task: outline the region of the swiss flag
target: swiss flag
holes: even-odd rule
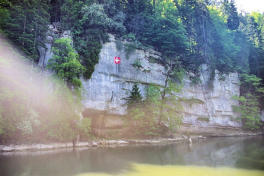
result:
[[[121,60],[120,57],[115,57],[114,60],[115,65],[116,64],[120,64]]]

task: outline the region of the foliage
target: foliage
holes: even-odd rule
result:
[[[239,25],[239,19],[237,10],[235,6],[234,0],[231,0],[229,3],[229,0],[224,0],[223,4],[224,8],[225,11],[228,17],[227,21],[227,25],[230,30],[234,30],[238,29]]]
[[[66,0],[63,4],[61,8],[62,14],[62,23],[64,28],[73,30],[73,38],[74,46],[80,57],[81,64],[86,68],[84,75],[86,78],[90,78],[94,70],[94,66],[98,63],[100,50],[101,50],[103,42],[107,41],[108,38],[107,31],[109,32],[124,33],[125,29],[122,23],[123,19],[122,13],[119,13],[119,15],[109,18],[108,14],[106,13],[104,7],[106,10],[108,6],[106,3],[105,7],[100,4],[94,3],[90,0],[86,1],[78,1]],[[112,3],[112,0],[107,3]]]
[[[210,118],[205,116],[201,116],[197,118],[198,121],[207,122],[211,121],[210,120]]]
[[[0,79],[0,135],[1,143],[20,142],[26,143],[27,142],[31,142],[56,141],[68,141],[73,139],[77,133],[76,127],[71,126],[79,117],[76,113],[80,104],[77,99],[63,82],[59,80],[45,80],[46,78],[39,80],[39,77],[36,80],[34,76],[31,80],[23,80],[11,79],[6,75],[1,75]],[[34,84],[41,81],[40,89],[36,89],[36,85]],[[20,81],[22,81],[26,86],[21,86]],[[49,94],[47,91],[47,84],[49,87]],[[50,93],[50,88],[54,91]],[[20,73],[24,75],[28,75],[25,73]],[[1,66],[6,63],[1,63]]]
[[[184,54],[186,50],[187,42],[185,34],[185,30],[181,23],[177,22],[177,19],[174,19],[175,21],[168,19],[160,17],[155,17],[149,16],[151,17],[146,17],[145,24],[142,28],[142,36],[140,36],[142,43],[153,46],[154,48],[162,53],[166,56],[173,57],[181,55],[179,54]]]
[[[178,92],[181,90],[181,86],[178,85],[170,81],[167,87],[163,88],[163,90],[157,87],[150,87],[148,91],[148,96],[147,100],[146,100],[149,105],[148,112],[149,110],[148,114],[151,114],[158,122],[158,124],[169,129],[170,131],[174,131],[181,123],[182,116],[181,112],[182,110],[182,106],[176,94],[174,94]]]
[[[81,133],[83,136],[88,136],[88,138],[91,134],[91,119],[89,118],[85,118],[81,120],[79,128]]]
[[[142,101],[142,99],[138,89],[134,86],[131,92],[130,98],[127,100],[129,113],[128,114],[132,121],[134,125],[134,129],[137,134],[142,136],[152,136],[165,135],[168,131],[173,132],[181,124],[181,120],[182,116],[181,113],[182,107],[180,102],[175,94],[177,91],[178,93],[181,87],[171,82],[170,82],[168,87],[165,88],[161,88],[157,86],[149,85],[146,91],[147,95],[146,99]],[[162,98],[164,91],[167,96]]]
[[[4,132],[4,124],[1,114],[0,115],[0,134],[1,136]]]
[[[164,58],[176,58],[181,62],[181,66],[188,72],[198,73],[200,65],[204,63],[208,64],[211,70],[217,69],[222,73],[228,73],[234,71],[244,72],[247,71],[262,78],[264,77],[263,72],[264,65],[263,54],[264,19],[262,14],[256,12],[249,14],[239,16],[233,0],[226,0],[216,3],[203,0],[179,0],[175,1],[159,0],[139,0],[127,1],[111,0],[107,1],[91,0],[82,0],[78,1],[68,0],[55,0],[51,2],[36,0],[31,1],[25,0],[22,2],[7,0],[3,0],[0,5],[0,26],[14,42],[21,46],[26,53],[36,60],[38,56],[37,48],[41,45],[49,22],[61,22],[63,29],[70,29],[73,33],[73,37],[74,47],[80,56],[79,60],[86,69],[83,75],[89,79],[94,70],[94,65],[98,63],[99,55],[103,42],[107,41],[108,36],[105,33],[112,33],[119,37],[135,43],[135,46],[129,45],[125,48],[127,52],[127,59],[134,48],[145,46],[152,47],[156,50],[161,52]]]
[[[116,40],[115,42],[117,50],[120,51],[122,51],[124,46],[121,40]]]
[[[54,42],[53,51],[53,57],[49,60],[48,67],[52,70],[63,80],[71,87],[72,86],[76,88],[80,88],[81,86],[80,76],[81,76],[84,70],[83,66],[82,66],[78,60],[78,55],[74,50],[71,45],[71,40],[68,38],[60,38],[62,39],[58,39]]]
[[[48,0],[34,0],[30,1],[28,0],[18,1],[4,0],[0,5],[0,27],[8,36],[12,40],[29,56],[35,61],[39,60],[38,59],[38,52],[37,50],[38,46],[42,46],[43,44],[42,42],[45,37],[49,21],[48,4]]]
[[[130,56],[136,49],[137,48],[136,43],[129,43],[125,44],[125,52],[126,56],[125,54],[127,60],[128,59],[129,59]]]
[[[221,17],[220,12],[214,9],[210,9],[210,11],[212,22],[214,26],[214,28],[212,32],[212,39],[214,40],[212,44],[213,45],[212,49],[214,58],[214,60],[212,60],[212,64],[215,64],[216,69],[220,71],[222,73],[228,73],[234,71],[237,63],[235,63],[235,58],[236,58],[239,51],[240,51],[240,47],[236,45],[234,41],[235,39],[235,33],[227,30],[226,24],[225,23],[223,17]]]
[[[107,33],[112,33],[118,38],[128,41],[123,47],[117,43],[117,48],[125,50],[127,60],[136,48],[152,48],[162,53],[162,59],[156,62],[164,65],[168,72],[164,73],[166,85],[164,89],[160,88],[153,92],[158,96],[148,105],[159,108],[149,108],[155,118],[144,121],[153,127],[152,135],[159,127],[154,119],[158,118],[160,122],[170,116],[167,111],[172,113],[167,104],[174,104],[166,97],[175,96],[169,88],[172,84],[181,82],[185,73],[189,73],[193,83],[199,83],[199,69],[202,64],[207,64],[212,74],[216,69],[222,75],[232,72],[246,73],[251,75],[241,77],[241,96],[236,98],[240,101],[242,117],[250,126],[254,126],[254,113],[264,108],[263,84],[264,80],[264,15],[257,12],[249,14],[238,14],[235,4],[233,0],[226,0],[219,2],[203,0],[128,0],[124,1],[118,0],[51,0],[25,0],[21,1],[3,0],[0,3],[0,27],[13,42],[17,44],[30,59],[37,62],[39,57],[38,47],[44,47],[43,42],[46,36],[47,25],[53,22],[60,22],[63,30],[71,30],[73,37],[73,47],[70,41],[57,40],[54,44],[54,56],[50,61],[50,68],[71,87],[81,87],[79,79],[82,75],[86,78],[90,78],[99,59],[99,54],[103,43],[109,39]],[[0,119],[0,133],[10,134],[17,133],[19,127],[21,134],[29,135],[34,132],[34,117],[38,120],[38,115],[31,115],[37,110],[17,104],[16,112],[10,112],[2,107],[1,112],[1,118],[6,127],[1,127]],[[132,115],[138,119],[143,118],[146,112],[137,107],[135,114],[139,113],[139,115]],[[65,127],[49,133],[58,133],[57,138],[67,128]],[[27,118],[19,120],[16,126],[12,125],[18,116],[17,114]],[[7,121],[6,113],[13,114],[12,118]],[[13,96],[12,91],[7,93],[8,99]],[[138,68],[141,66],[137,61],[133,64]],[[251,108],[252,114],[245,114]],[[214,78],[213,73],[210,80]],[[142,102],[147,104],[147,100]],[[67,127],[72,126],[67,123]]]
[[[136,59],[134,63],[132,64],[133,66],[134,67],[138,69],[142,68],[142,65],[139,59]]]
[[[193,104],[204,104],[205,102],[199,99],[195,98],[191,97],[193,98],[179,98],[179,100],[190,105],[191,107],[192,105]]]
[[[142,99],[142,97],[139,89],[137,84],[134,84],[132,88],[132,92],[131,90],[130,95],[128,98],[126,98],[128,106],[133,106],[137,104],[141,103]]]
[[[241,118],[243,123],[244,123],[245,128],[253,130],[256,129],[260,128],[261,121],[260,120],[260,111],[258,102],[256,98],[256,97],[249,93],[247,95],[238,97],[239,96],[235,96],[234,99],[239,101],[240,105],[239,106],[235,106],[233,107],[234,111],[240,113],[240,118]]]
[[[261,86],[261,79],[257,77],[254,75],[242,74],[241,77],[241,95],[239,96],[234,96],[235,101],[236,100],[240,102],[239,106],[233,106],[234,111],[240,113],[240,117],[243,123],[245,128],[253,130],[254,129],[259,129],[261,126],[260,113],[260,109],[261,105],[259,100],[264,96],[264,90]]]
[[[51,2],[36,0],[32,1],[24,0],[23,2],[4,0],[0,5],[1,27],[8,34],[10,38],[21,46],[25,52],[37,60],[37,47],[41,45],[49,20],[52,22],[61,22],[63,29],[70,29],[73,33],[73,39],[74,47],[78,53],[80,62],[86,69],[83,75],[89,79],[94,70],[94,65],[98,63],[99,55],[103,42],[107,41],[108,36],[105,33],[111,33],[136,44],[126,46],[127,59],[132,51],[136,48],[144,46],[151,47],[161,52],[164,58],[171,58],[176,59],[181,62],[181,66],[188,72],[198,73],[200,65],[204,63],[208,64],[211,70],[217,69],[222,73],[228,73],[234,71],[244,72],[246,71],[263,78],[263,70],[264,66],[263,53],[263,39],[264,29],[263,14],[255,12],[251,14],[241,15],[239,16],[233,0],[226,0],[216,3],[203,0],[168,0],[139,0],[127,1],[111,0],[107,1],[91,0],[82,0],[78,1],[68,0],[55,0]]]

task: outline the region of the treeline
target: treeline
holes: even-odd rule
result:
[[[196,0],[96,0],[80,0],[76,1],[68,0],[25,0],[21,1],[13,0],[2,0],[0,4],[0,21],[1,29],[34,60],[38,61],[38,46],[42,46],[45,38],[45,31],[47,31],[47,24],[54,22],[60,22],[63,29],[71,29],[74,41],[74,46],[80,56],[79,60],[86,69],[84,74],[88,79],[93,71],[93,67],[98,61],[98,55],[100,51],[102,42],[107,41],[107,37],[106,33],[112,33],[120,38],[135,42],[137,46],[151,47],[161,52],[164,59],[169,58],[179,61],[186,71],[194,72],[198,72],[199,66],[205,63],[209,65],[212,70],[217,69],[222,73],[237,71],[245,73],[251,73],[261,78],[264,78],[263,53],[263,14],[258,13],[244,14],[238,14],[237,10],[233,1],[227,0],[220,1]]]
[[[191,75],[198,75],[201,64],[207,64],[211,72],[211,77],[213,81],[216,68],[223,75],[230,72],[239,72],[241,76],[241,97],[236,97],[242,105],[235,109],[241,113],[245,122],[250,121],[254,127],[260,124],[259,111],[263,109],[264,51],[264,14],[256,12],[252,13],[238,13],[234,0],[109,0],[0,0],[0,26],[3,32],[23,50],[33,61],[38,62],[38,47],[43,45],[48,24],[55,22],[60,22],[62,30],[71,30],[73,38],[74,49],[77,51],[78,57],[62,59],[63,54],[58,53],[59,57],[53,59],[50,68],[56,68],[55,72],[68,76],[64,80],[71,80],[70,85],[80,86],[78,79],[82,73],[86,78],[90,78],[94,70],[94,66],[98,61],[102,43],[108,40],[107,32],[114,34],[118,39],[130,41],[134,48],[152,48],[162,53],[162,64],[170,68],[166,78],[173,77],[174,70],[183,68],[185,72],[196,73]],[[75,68],[74,74],[69,73],[65,74],[61,73],[68,68]],[[189,76],[195,83],[199,82],[199,76]],[[59,67],[57,62],[67,62],[63,68]],[[253,108],[254,113],[250,115],[248,107]],[[67,46],[66,40],[61,46]]]

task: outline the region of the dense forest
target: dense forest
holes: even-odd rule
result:
[[[108,33],[114,34],[119,40],[126,40],[132,43],[131,48],[151,48],[161,53],[163,59],[160,63],[169,68],[173,64],[172,71],[168,76],[175,78],[174,70],[182,70],[186,73],[195,73],[190,75],[198,75],[202,64],[207,64],[211,71],[211,79],[214,79],[215,70],[219,71],[223,76],[231,72],[239,72],[241,81],[241,96],[235,97],[241,104],[233,109],[239,112],[246,128],[251,129],[257,129],[260,125],[260,112],[264,107],[264,14],[256,12],[250,13],[239,13],[233,0],[131,0],[19,0],[0,0],[0,30],[13,42],[34,62],[38,62],[39,57],[38,46],[44,46],[43,42],[48,28],[48,24],[59,22],[61,31],[70,30],[73,38],[73,49],[71,45],[71,41],[60,39],[55,42],[54,49],[55,56],[49,64],[49,68],[56,72],[70,87],[80,88],[81,84],[79,79],[82,75],[89,79],[94,70],[94,66],[98,61],[102,44],[108,40]],[[0,95],[0,120],[5,121],[7,114],[4,109],[6,98]],[[194,83],[199,83],[199,76],[189,76]],[[5,133],[0,124],[0,135]]]

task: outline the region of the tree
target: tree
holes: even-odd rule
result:
[[[262,102],[259,99],[264,97],[264,89],[261,85],[261,79],[257,77],[254,75],[242,74],[241,77],[241,95],[239,96],[235,96],[234,99],[239,101],[240,105],[238,106],[233,106],[235,112],[236,112],[240,113],[240,117],[245,128],[250,130],[259,129],[261,126],[260,114],[260,110],[261,104],[258,102]]]
[[[90,78],[94,70],[94,66],[98,63],[100,50],[101,50],[103,42],[107,41],[108,37],[107,32],[109,30],[114,30],[115,28],[114,24],[116,24],[112,19],[108,17],[104,10],[103,5],[94,3],[92,1],[82,2],[75,1],[73,2],[69,1],[63,8],[64,10],[68,7],[76,12],[73,17],[69,11],[63,11],[63,13],[68,14],[67,16],[72,16],[68,19],[63,17],[64,26],[72,26],[71,29],[73,32],[73,40],[74,46],[80,57],[81,64],[86,68],[84,75],[85,78]],[[70,24],[73,23],[73,25]]]
[[[130,95],[128,98],[126,98],[128,106],[131,106],[132,104],[132,106],[136,104],[138,104],[142,102],[142,97],[139,89],[137,85],[138,84],[134,84],[132,88],[132,92],[131,90]]]
[[[81,75],[84,71],[85,70],[78,60],[78,55],[74,50],[71,45],[72,41],[68,38],[60,38],[62,39],[58,39],[54,42],[53,51],[53,57],[49,60],[48,67],[49,68],[54,71],[57,75],[69,85],[69,87],[73,86],[75,88],[80,88],[81,86],[81,82],[79,79]]]
[[[225,13],[226,13],[228,17],[227,21],[227,25],[230,30],[234,30],[238,29],[239,25],[239,19],[237,9],[235,6],[234,0],[231,0],[229,3],[229,0],[224,0],[223,4],[224,6]]]
[[[204,1],[189,0],[175,1],[174,1],[179,12],[179,16],[180,16],[183,24],[187,32],[188,42],[189,43],[188,48],[189,52],[186,57],[183,61],[185,63],[187,70],[193,71],[197,73],[199,72],[199,66],[204,63],[210,65],[210,43],[209,28],[211,24],[209,11],[207,5]]]
[[[7,33],[8,37],[12,40],[31,58],[35,61],[39,60],[38,59],[38,49],[37,51],[38,46],[42,46],[43,44],[42,42],[45,37],[49,22],[48,1],[46,0],[35,0],[31,1],[27,0],[21,1],[10,1],[4,10],[3,14],[3,18],[6,18],[1,26],[4,32]]]
[[[10,13],[8,9],[9,7],[10,9],[11,3],[11,2],[7,0],[4,0],[0,2],[0,28],[2,28],[6,23],[6,21],[9,17]]]
[[[172,132],[180,126],[182,119],[182,107],[180,99],[176,94],[180,92],[182,85],[175,82],[182,80],[183,76],[183,71],[178,70],[174,69],[175,70],[167,70],[166,74],[166,78],[164,87],[149,85],[146,90],[147,95],[145,100],[143,101],[138,88],[135,84],[133,87],[129,97],[127,98],[128,110],[128,115],[134,122],[135,127],[138,132],[142,135],[149,135],[154,136],[167,134],[168,132]]]
[[[163,88],[162,88],[155,86],[149,86],[147,90],[147,99],[146,99],[144,108],[147,115],[152,121],[152,124],[154,121],[154,130],[159,134],[163,134],[168,132],[168,131],[172,132],[176,130],[180,125],[182,121],[182,107],[181,103],[176,94],[180,92],[181,88],[182,87],[171,81],[168,81],[168,83],[167,87]]]

